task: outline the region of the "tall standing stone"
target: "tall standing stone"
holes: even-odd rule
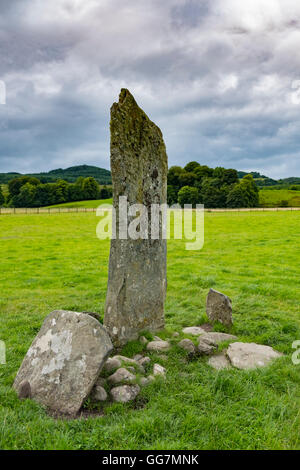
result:
[[[111,168],[113,188],[113,197],[116,216],[116,238],[111,240],[108,283],[104,323],[110,334],[115,345],[121,345],[132,339],[136,339],[142,330],[156,331],[164,327],[164,304],[166,292],[166,241],[162,236],[162,213],[159,217],[159,229],[157,239],[151,239],[151,204],[166,204],[167,188],[167,175],[168,167],[166,150],[161,131],[138,106],[134,98],[127,89],[122,89],[120,94],[118,103],[114,103],[111,109]],[[124,239],[124,224],[120,223],[120,196],[127,196],[127,208],[133,204],[142,204],[146,207],[145,211],[149,222],[147,231],[142,238],[134,239],[128,237]],[[135,217],[129,216],[125,224],[125,232]]]

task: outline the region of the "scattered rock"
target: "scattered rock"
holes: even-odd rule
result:
[[[170,349],[170,344],[166,341],[161,340],[159,341],[152,341],[148,343],[146,348],[147,348],[148,351],[166,351]]]
[[[138,362],[139,360],[143,358],[144,357],[140,354],[138,354],[134,356],[133,359]]]
[[[178,344],[179,347],[183,349],[187,352],[193,354],[196,352],[196,348],[193,342],[189,339],[182,339]]]
[[[216,351],[217,347],[216,346],[212,344],[208,344],[207,342],[203,341],[200,340],[197,348],[198,352],[202,355],[208,355],[212,354]]]
[[[173,332],[172,336],[175,337],[179,337],[179,333],[177,332]]]
[[[117,355],[112,358],[114,359],[118,359],[122,363],[129,364],[135,366],[139,369],[139,371],[143,373],[145,372],[143,366],[137,361],[133,359],[121,355]]]
[[[147,338],[145,336],[141,336],[139,339],[140,343],[144,345],[146,345],[148,342]]]
[[[226,326],[230,326],[233,324],[232,313],[232,308],[231,299],[227,296],[211,288],[207,296],[206,305],[206,312],[209,319],[212,323],[216,322],[220,322]]]
[[[120,383],[126,382],[128,383],[133,382],[136,378],[136,376],[126,369],[124,368],[119,368],[116,372],[107,379],[109,383],[109,384],[114,385]]]
[[[200,336],[199,340],[203,341],[216,346],[223,342],[230,341],[237,341],[238,339],[236,336],[220,332],[208,332]]]
[[[98,377],[97,382],[96,380],[95,386],[99,386],[104,387],[107,385],[107,381],[106,379],[102,377]]]
[[[123,385],[121,386],[115,387],[111,389],[110,393],[112,397],[113,401],[118,402],[125,403],[133,400],[136,398],[140,391],[140,387],[137,385]]]
[[[95,385],[94,388],[93,388],[90,396],[92,400],[97,401],[106,401],[107,397],[107,393],[105,389],[101,386],[99,385]]]
[[[217,354],[209,358],[208,363],[210,366],[217,370],[219,370],[231,368],[231,366],[230,362],[224,353],[219,353],[221,354]]]
[[[145,366],[149,364],[150,364],[151,360],[150,357],[146,356],[147,357],[144,357],[139,360],[138,359],[138,363],[144,367]]]
[[[183,333],[186,334],[192,335],[194,336],[198,336],[206,332],[200,327],[194,326],[192,327],[187,327],[182,330]]]
[[[103,367],[103,370],[107,372],[110,372],[121,367],[122,364],[120,360],[115,357],[111,358],[108,358]]]
[[[209,323],[205,323],[201,325],[201,327],[205,332],[209,332],[213,330],[213,326]]]
[[[54,411],[65,414],[74,415],[78,412],[93,387],[108,356],[113,348],[111,341],[104,327],[94,318],[87,314],[76,312],[57,310],[48,315],[27,353],[19,370],[13,386],[19,394],[21,383],[27,380],[31,387],[31,394],[33,399]]]
[[[32,396],[31,392],[31,388],[30,383],[26,380],[25,380],[21,382],[19,386],[18,395],[19,399],[30,399]]]
[[[156,363],[155,365],[154,363],[153,370],[153,375],[155,376],[159,375],[165,377],[166,375],[166,369],[160,365]]]
[[[160,337],[156,336],[154,336],[153,339],[155,341],[163,341]]]
[[[155,380],[154,376],[152,375],[147,376],[149,377],[142,377],[140,380],[140,385],[142,386],[146,386],[148,385]]]
[[[251,369],[268,365],[271,361],[277,358],[282,356],[282,354],[276,351],[271,347],[254,343],[247,343],[235,342],[237,343],[230,344],[227,351],[227,355],[232,365],[237,368],[242,369]]]

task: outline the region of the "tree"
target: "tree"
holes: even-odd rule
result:
[[[178,193],[177,189],[173,186],[172,185],[168,185],[167,188],[167,204],[170,206],[176,203],[177,203],[178,197]]]
[[[171,166],[168,172],[168,184],[173,186],[179,188],[180,186],[179,178],[183,170],[180,166]]]
[[[228,207],[233,208],[237,208],[258,207],[259,203],[259,192],[252,175],[245,175],[239,183],[235,184],[228,194],[226,203]]]
[[[14,207],[19,207],[28,208],[33,207],[35,206],[36,186],[28,182],[26,184],[22,186],[18,195],[13,196],[12,201]]]
[[[201,183],[203,178],[208,177],[212,177],[213,173],[213,169],[205,165],[201,166],[201,165],[193,170],[197,178],[197,180],[200,184]]]
[[[3,194],[1,186],[0,187],[0,208],[5,202],[5,198]]]
[[[8,186],[10,197],[16,196],[20,193],[21,187],[25,185],[26,183],[30,183],[32,185],[36,186],[40,184],[40,180],[34,177],[28,176],[20,176],[22,177],[13,178],[13,179],[9,181]]]
[[[92,177],[88,177],[83,180],[82,186],[82,190],[84,199],[90,200],[94,200],[99,198],[99,186],[96,180]]]
[[[182,171],[178,178],[180,187],[187,186],[194,186],[194,184],[197,179],[197,177],[195,173],[188,172],[186,171]]]
[[[111,188],[107,188],[107,186],[102,186],[104,187],[100,189],[100,199],[108,199],[112,197],[112,192]]]
[[[227,195],[226,188],[222,186],[222,181],[218,178],[207,178],[207,177],[203,179],[201,190],[201,193],[203,201],[204,206],[210,208],[219,208],[226,207],[226,201]]]
[[[198,162],[194,161],[191,162],[190,162],[184,167],[184,171],[185,171],[189,173],[193,173],[195,169],[200,167],[200,164]]]
[[[185,204],[191,204],[195,208],[196,204],[200,202],[200,197],[199,192],[197,188],[188,186],[184,186],[179,190],[178,195],[178,202],[182,208]]]

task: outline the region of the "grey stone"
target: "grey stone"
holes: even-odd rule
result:
[[[104,387],[107,385],[107,381],[106,379],[102,377],[98,377],[97,382],[96,380],[95,386],[99,386]]]
[[[199,337],[199,341],[208,343],[209,344],[214,345],[218,345],[223,342],[230,341],[237,341],[238,339],[236,336],[220,332],[209,332],[205,333]]]
[[[159,352],[162,351],[166,351],[170,349],[170,344],[166,341],[162,341],[162,340],[160,341],[152,341],[148,343],[146,349],[149,351],[155,351]]]
[[[136,361],[138,361],[144,357],[140,354],[137,354],[132,358]]]
[[[156,363],[155,365],[154,363],[153,370],[153,375],[156,376],[158,375],[161,376],[165,377],[166,375],[166,369],[162,366]]]
[[[221,370],[231,368],[231,365],[228,359],[225,354],[226,353],[219,353],[221,354],[217,354],[209,358],[208,363],[210,366],[217,370]]]
[[[114,357],[112,358],[108,358],[103,367],[103,370],[107,372],[111,372],[112,370],[120,368],[122,364],[120,360]]]
[[[139,340],[141,343],[141,344],[145,345],[149,342],[148,341],[145,336],[141,336],[139,339]]]
[[[151,360],[150,357],[146,356],[147,357],[144,357],[138,360],[138,363],[144,367],[145,366],[149,364],[150,364]]]
[[[164,341],[158,336],[154,336],[153,339],[155,341]]]
[[[136,398],[140,391],[140,387],[137,385],[123,385],[121,386],[115,387],[111,389],[110,393],[112,397],[113,401],[118,402],[125,403],[133,400]]]
[[[107,393],[105,389],[100,385],[95,385],[92,390],[91,395],[90,395],[92,400],[97,401],[106,401],[107,399]]]
[[[196,348],[193,342],[189,339],[182,339],[178,344],[179,347],[183,349],[187,352],[192,354],[196,352]]]
[[[179,333],[177,332],[173,332],[172,336],[175,337],[179,337]]]
[[[194,326],[192,327],[187,327],[182,330],[183,333],[186,334],[192,335],[194,336],[198,336],[206,332],[200,327]]]
[[[220,322],[226,326],[230,326],[233,324],[232,313],[232,308],[231,299],[227,296],[211,288],[207,296],[206,305],[206,312],[209,319],[212,323],[216,322]]]
[[[120,368],[112,375],[107,379],[110,385],[113,385],[125,382],[128,383],[132,383],[136,378],[136,376],[126,369],[124,368]]]
[[[76,312],[57,310],[48,315],[27,353],[19,370],[13,386],[19,392],[21,384],[25,379],[30,384],[32,398],[47,407],[51,410],[70,415],[76,414],[91,391],[109,354],[113,348],[111,341],[104,327],[94,318],[86,314]]]
[[[207,342],[203,341],[200,340],[198,345],[197,348],[198,352],[202,355],[208,355],[212,354],[216,351],[217,347],[216,346],[212,344],[208,344]]]
[[[147,377],[142,377],[140,380],[140,385],[142,386],[146,386],[148,385],[155,380],[154,376],[150,375]]]
[[[270,346],[261,345],[254,343],[247,343],[235,342],[237,343],[230,344],[227,351],[227,355],[232,365],[237,368],[242,369],[252,369],[266,366],[273,360],[282,356],[282,354],[276,351]]]
[[[126,357],[121,355],[117,355],[112,358],[120,361],[122,366],[123,362],[126,365],[131,365],[138,368],[137,369],[141,372],[144,373],[144,369],[142,365],[137,361],[131,358]]]
[[[123,239],[119,231],[119,218],[120,206],[119,196],[126,196],[128,205],[140,203],[145,206],[149,215],[151,211],[151,204],[165,204],[167,200],[167,178],[168,166],[166,150],[161,131],[138,106],[135,100],[128,90],[122,88],[118,103],[114,103],[111,109],[111,168],[113,188],[113,199],[117,223],[116,238],[111,240],[108,283],[105,311],[104,324],[108,330],[115,345],[123,345],[128,341],[138,338],[141,331],[146,330],[154,332],[164,328],[164,306],[167,285],[166,274],[166,241],[163,237],[163,215],[159,215],[159,227],[157,239],[151,239],[150,227],[152,223],[148,223],[148,232],[143,235],[146,239],[140,238],[135,240],[130,237]],[[124,225],[127,233],[127,227],[132,224],[132,215]]]

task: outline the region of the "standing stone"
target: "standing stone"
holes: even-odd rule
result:
[[[86,314],[75,312],[59,310],[52,312],[45,320],[40,331],[34,340],[27,353],[19,370],[14,383],[14,388],[20,396],[24,396],[24,383],[28,384],[27,388],[30,392],[30,396],[35,400],[53,411],[72,415],[76,414],[89,394],[97,379],[104,363],[113,348],[111,341],[106,331],[96,319]]]
[[[209,319],[212,323],[216,322],[220,322],[226,326],[232,326],[233,322],[232,315],[232,308],[231,299],[227,296],[211,288],[207,296],[206,305],[206,312]]]
[[[138,106],[135,100],[128,90],[122,88],[118,103],[114,103],[111,109],[111,166],[114,206],[116,217],[116,238],[111,240],[108,283],[104,323],[115,345],[119,346],[130,340],[138,338],[141,331],[148,330],[154,332],[164,328],[164,305],[166,293],[166,240],[162,238],[163,215],[160,211],[158,218],[159,222],[156,239],[151,239],[151,204],[166,204],[168,167],[166,150],[161,131]],[[125,198],[120,201],[119,196],[127,196],[127,209],[133,204],[143,204],[146,209],[143,217],[148,217],[148,228],[137,235],[137,239],[129,238],[125,239],[129,225],[132,227],[132,221],[140,214],[128,215],[128,220],[120,223],[119,215]],[[140,232],[137,226],[136,233]]]

